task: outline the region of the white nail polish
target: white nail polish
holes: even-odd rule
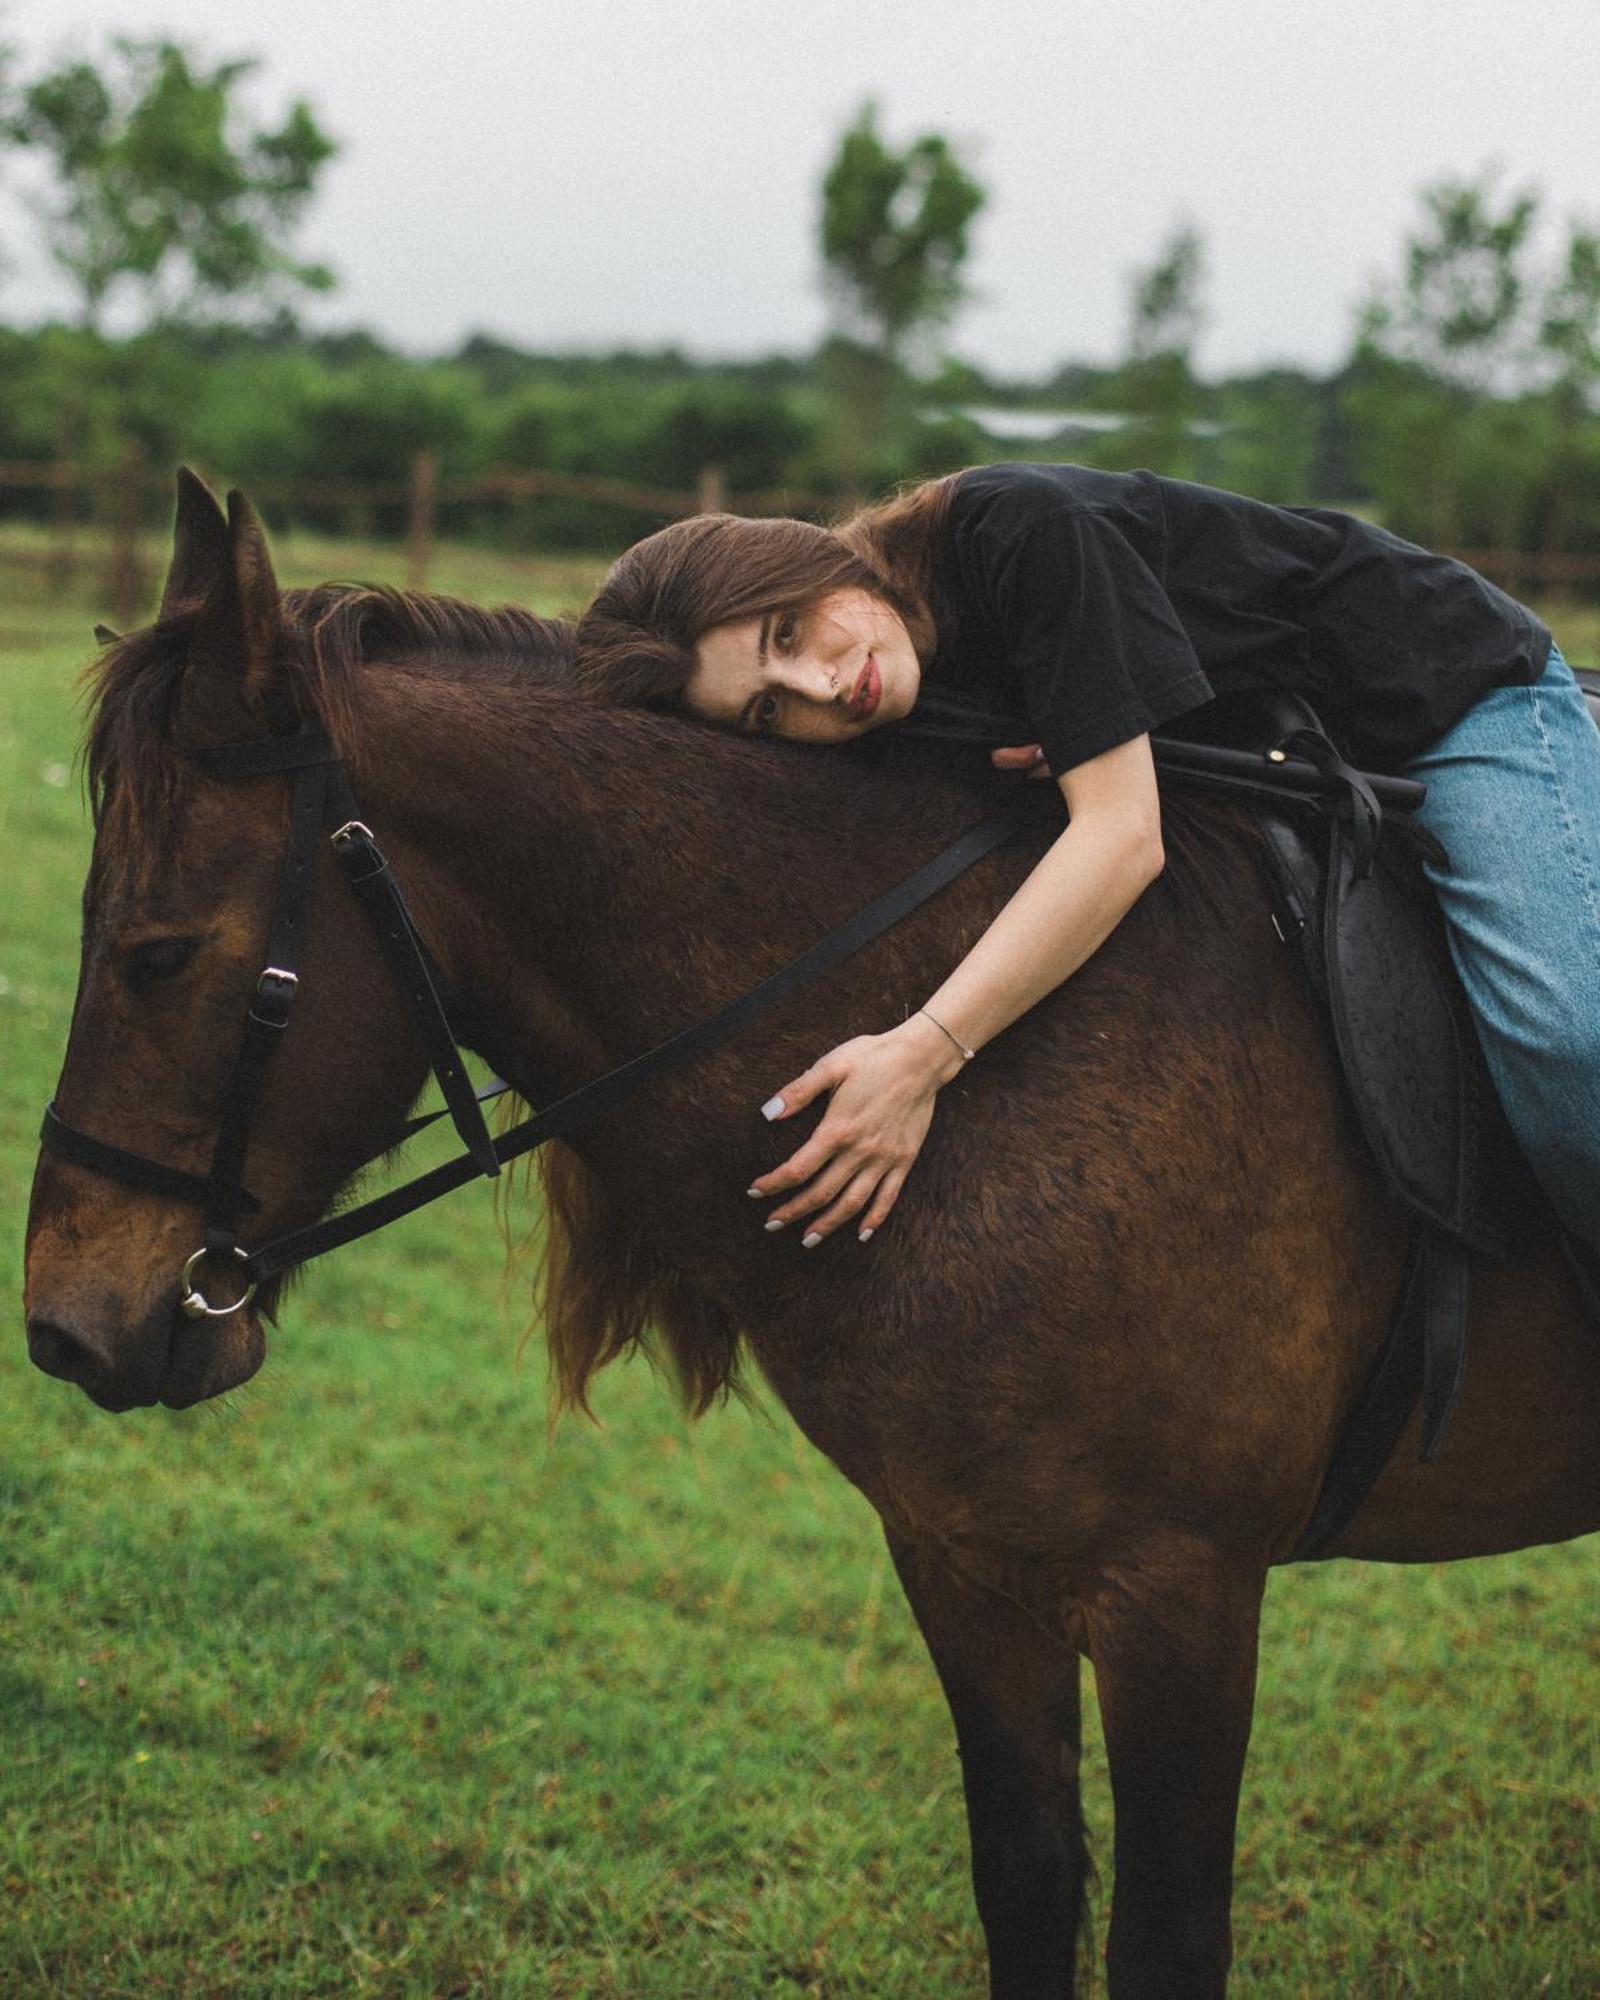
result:
[[[817,1246],[823,1239],[820,1233],[814,1231],[806,1234],[802,1240],[802,1247],[808,1250]]]
[[[779,1095],[773,1097],[761,1106],[761,1115],[770,1122],[780,1116],[785,1109],[783,1097]]]
[[[875,1232],[873,1228],[869,1226],[861,1229],[858,1235],[858,1241],[862,1243],[869,1241]]]
[[[780,1230],[786,1226],[785,1221],[777,1218],[772,1218],[765,1223],[764,1228],[768,1233]]]
[[[757,1187],[752,1186],[746,1189],[747,1196],[753,1199],[758,1199],[763,1197],[763,1191]]]

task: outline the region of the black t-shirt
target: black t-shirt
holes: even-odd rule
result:
[[[1469,569],[1338,511],[1283,508],[1146,472],[1109,473],[1071,465],[1001,464],[959,474],[933,579],[941,642],[924,672],[921,714],[975,713],[1024,725],[1017,740],[1037,740],[1058,774],[1236,688],[1279,684],[1307,697],[1347,752],[1373,768],[1394,770],[1440,736],[1493,687],[1538,679],[1549,655],[1551,635],[1531,613]]]

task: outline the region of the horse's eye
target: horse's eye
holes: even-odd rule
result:
[[[177,975],[189,964],[198,948],[199,940],[194,938],[167,938],[146,942],[133,947],[127,955],[123,969],[125,982],[134,993],[140,994],[161,982]]]

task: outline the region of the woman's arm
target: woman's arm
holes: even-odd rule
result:
[[[808,1217],[807,1247],[859,1214],[862,1241],[887,1217],[927,1132],[938,1088],[964,1065],[956,1042],[978,1049],[1076,970],[1102,942],[1162,867],[1159,802],[1148,736],[1139,736],[1067,772],[1059,779],[1071,821],[945,982],[899,1028],[839,1045],[762,1107],[767,1117],[786,1118],[831,1091],[829,1107],[817,1129],[790,1159],[754,1184],[752,1196],[787,1196],[766,1222],[769,1230]]]

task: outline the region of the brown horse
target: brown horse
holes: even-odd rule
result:
[[[1168,802],[1166,871],[1091,962],[952,1082],[892,1222],[865,1248],[841,1238],[815,1254],[764,1230],[743,1189],[796,1143],[757,1115],[770,1087],[849,1034],[890,1026],[967,948],[1052,833],[1043,821],[762,1025],[587,1128],[545,1166],[554,1224],[548,1331],[564,1396],[654,1328],[699,1407],[727,1385],[742,1341],[805,1432],[875,1504],[955,1717],[995,1995],[1070,1995],[1087,1868],[1078,1801],[1079,1655],[1096,1673],[1114,1791],[1116,1880],[1107,1957],[1115,1997],[1221,1995],[1227,1981],[1232,1853],[1265,1573],[1293,1549],[1400,1285],[1406,1230],[1360,1154],[1293,964],[1271,929],[1252,831],[1223,804]],[[370,590],[279,595],[253,513],[185,484],[163,616],[104,657],[89,750],[98,826],[61,1116],[108,1142],[203,1172],[231,1054],[259,971],[287,815],[282,774],[221,784],[197,771],[192,752],[323,720],[451,986],[464,1038],[533,1102],[545,1102],[742,992],[973,821],[991,787],[916,746],[817,753],[584,703],[568,686],[569,633],[528,616]],[[1558,1255],[1545,1246],[1521,1265],[1478,1273],[1468,1382],[1441,1460],[1421,1469],[1411,1434],[1334,1553],[1395,1561],[1458,1558],[1568,1537],[1600,1525],[1600,1355]],[[44,1156],[35,1182],[26,1268],[32,1356],[112,1409],[219,1395],[258,1367],[268,1298],[214,1325],[178,1313],[178,1271],[199,1240],[194,1208]],[[297,1015],[268,1076],[247,1160],[259,1241],[323,1214],[358,1164],[397,1131],[425,1073],[419,1038],[324,851],[314,886]]]

